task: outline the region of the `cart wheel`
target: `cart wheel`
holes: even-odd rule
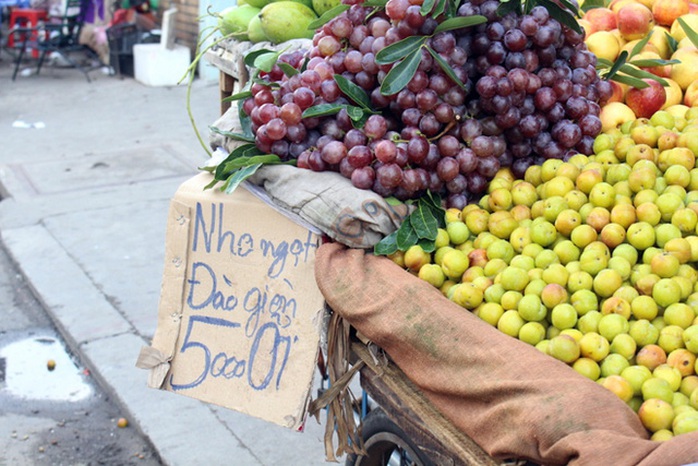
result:
[[[346,460],[346,466],[387,466],[391,465],[398,466],[432,466],[433,464],[409,438],[401,428],[391,421],[381,408],[375,408],[367,415],[363,422],[362,436],[367,455],[359,455],[349,454]]]

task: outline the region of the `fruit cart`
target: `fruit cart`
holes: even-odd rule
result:
[[[378,360],[370,345],[365,343],[352,332],[351,345],[352,364],[359,365],[360,382],[366,396],[376,404],[368,411],[360,408],[356,410],[363,414],[361,436],[366,455],[349,454],[346,465],[385,465],[393,456],[422,465],[472,465],[493,466],[500,464],[490,457],[469,437],[457,429],[436,410],[400,369],[386,359],[380,364],[375,364]]]
[[[331,235],[348,231],[340,221],[319,229],[336,241],[319,247],[315,268],[317,284],[336,319],[330,329],[327,365],[331,386],[311,407],[311,413],[328,407],[327,458],[334,459],[332,436],[337,433],[340,454],[349,452],[349,464],[385,464],[385,455],[397,446],[413,462],[444,464],[495,464],[505,460],[552,464],[687,464],[698,459],[695,447],[698,397],[694,374],[697,294],[693,288],[698,251],[694,227],[673,218],[675,211],[698,220],[686,205],[688,187],[698,193],[694,154],[687,136],[661,139],[653,126],[684,128],[693,110],[653,111],[644,118],[630,106],[636,91],[628,91],[628,104],[602,106],[613,97],[612,75],[638,88],[655,89],[639,66],[666,65],[665,61],[629,61],[648,41],[649,35],[614,63],[599,61],[586,47],[577,21],[550,2],[525,2],[525,13],[516,2],[465,2],[444,21],[441,7],[424,1],[424,9],[393,0],[368,6],[387,12],[363,25],[375,12],[353,2],[317,32],[310,55],[287,53],[289,44],[264,52],[265,44],[223,47],[207,51],[208,59],[221,69],[222,114],[249,122],[244,148],[220,135],[241,135],[239,128],[222,121],[215,144],[230,153],[215,169],[216,182],[235,183],[248,178],[277,200],[297,191],[287,186],[275,194],[266,189],[284,184],[264,177],[289,161],[296,163],[294,178],[329,176],[350,186],[356,198],[367,192],[403,201],[371,210],[389,215],[391,223],[380,241],[354,247]],[[345,388],[357,371],[370,403],[357,404]],[[651,362],[638,350],[650,347],[665,353]],[[250,89],[241,93],[252,61],[257,69]],[[665,327],[673,342],[661,348],[657,336]],[[645,376],[621,375],[631,364],[644,370]],[[233,93],[240,102],[239,111],[226,111]],[[297,206],[325,192],[302,189],[309,194]],[[355,413],[363,417],[363,429],[355,429]],[[651,372],[664,363],[671,375]],[[689,381],[673,406],[683,378]],[[351,39],[352,24],[362,29]],[[462,31],[478,24],[477,34]],[[362,446],[369,455],[354,455]]]
[[[384,356],[377,360],[376,347],[360,337],[354,329],[348,329],[348,352],[337,356],[332,349],[327,353],[320,352],[319,368],[324,381],[330,380],[328,360],[338,357],[343,361],[335,361],[334,367],[343,366],[352,367],[363,391],[360,401],[354,401],[351,415],[357,417],[361,426],[366,455],[360,457],[352,453],[347,454],[347,464],[380,465],[387,464],[390,454],[397,451],[403,455],[402,460],[410,460],[422,465],[475,465],[492,466],[499,464],[488,455],[470,438],[456,428],[436,410],[397,366]],[[233,41],[206,52],[206,59],[220,70],[219,85],[221,100],[221,116],[230,109],[231,103],[225,99],[240,91],[249,78],[248,71],[244,64],[244,55],[254,48],[252,43]],[[323,397],[328,391],[323,389],[319,398],[312,403],[311,412],[327,408],[331,401]],[[338,440],[351,452],[351,439],[348,434],[346,439]],[[300,40],[291,47],[303,47],[308,42]],[[345,376],[342,386],[352,380]]]

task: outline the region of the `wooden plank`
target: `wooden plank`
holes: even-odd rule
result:
[[[391,362],[381,367],[382,373],[378,374],[369,368],[374,359],[365,345],[357,342],[352,344],[352,349],[358,357],[366,362],[368,366],[361,370],[361,385],[377,403],[382,406],[388,416],[412,438],[437,465],[469,465],[495,466],[499,464],[485,452],[469,437],[459,430],[439,412],[433,406],[399,368]]]
[[[225,98],[229,97],[234,93],[235,87],[235,79],[231,76],[221,71],[219,75],[219,80],[221,100],[221,105],[220,107],[222,116],[231,106],[231,102],[224,101]]]

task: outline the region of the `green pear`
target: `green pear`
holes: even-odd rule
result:
[[[311,0],[288,0],[290,1],[294,1],[302,4],[312,9],[313,7],[313,1]],[[281,1],[286,1],[284,0],[270,0],[268,3],[276,2]]]
[[[271,2],[271,0],[244,0],[246,3],[250,5],[261,9],[262,8]],[[240,1],[238,0],[238,5],[240,5]]]
[[[331,9],[341,4],[341,0],[312,0],[312,6],[316,13],[320,16]]]
[[[218,27],[224,36],[234,34],[236,39],[247,40],[247,33],[249,22],[262,11],[260,9],[249,5],[243,5],[241,6],[234,6],[228,7],[221,11],[218,23]]]
[[[254,17],[253,17],[248,26],[247,34],[249,39],[252,43],[256,43],[268,40],[262,29],[261,24],[261,20],[258,14]]]
[[[298,2],[285,0],[268,4],[260,11],[261,28],[267,38],[274,43],[279,43],[294,39],[307,38],[312,38],[314,34],[313,30],[308,29],[309,24],[318,17],[312,9]]]

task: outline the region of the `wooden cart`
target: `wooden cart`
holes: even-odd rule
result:
[[[397,366],[387,359],[377,367],[374,355],[367,344],[363,342],[352,332],[350,344],[350,364],[360,365],[359,373],[361,387],[372,401],[389,420],[393,427],[389,432],[385,430],[386,423],[381,423],[377,432],[363,430],[365,434],[375,434],[366,442],[370,455],[358,459],[351,454],[346,463],[366,466],[387,464],[382,456],[391,443],[403,442],[401,447],[418,449],[417,456],[425,460],[413,464],[448,466],[495,466],[501,464],[490,457],[470,438],[459,430],[438,411],[433,406]],[[205,59],[220,70],[219,84],[221,101],[221,115],[228,111],[232,105],[224,99],[241,91],[249,79],[249,73],[243,61],[246,53],[256,48],[274,48],[269,44],[258,44],[254,46],[248,42],[232,42],[206,52]],[[302,47],[304,43],[300,40],[290,47]],[[380,442],[384,443],[371,449]]]
[[[435,465],[471,465],[494,466],[500,464],[489,456],[470,438],[459,430],[438,411],[433,406],[396,365],[389,361],[381,364],[378,373],[372,366],[375,359],[368,346],[356,338],[351,342],[351,349],[357,360],[363,361],[363,366],[360,370],[360,385],[366,392],[381,408],[385,414],[406,436],[407,446],[417,447],[423,457]],[[366,448],[370,454],[381,455],[383,448],[375,448],[371,451],[370,439],[364,439],[367,443]],[[389,435],[388,438],[373,435],[373,442],[398,440]],[[367,461],[366,464],[383,464],[376,458],[372,461]]]

